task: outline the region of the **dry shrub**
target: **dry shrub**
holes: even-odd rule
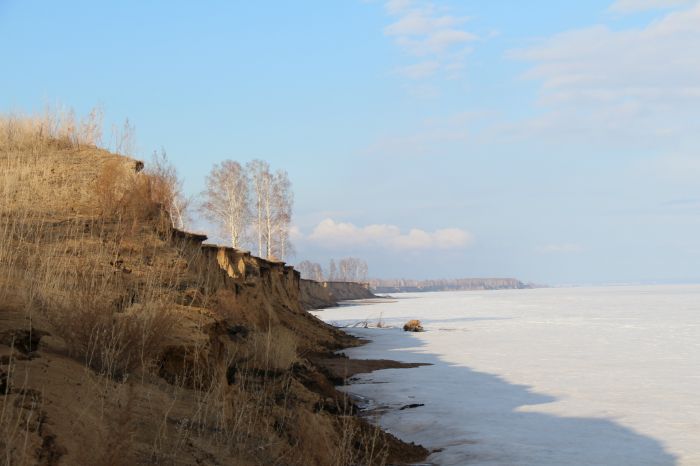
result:
[[[380,428],[369,423],[364,423],[358,418],[352,415],[343,415],[336,421],[339,427],[340,436],[333,452],[333,459],[332,464],[339,466],[356,465],[374,465],[381,466],[385,465],[388,454],[387,446],[382,441],[382,432]]]
[[[6,149],[36,150],[52,146],[59,148],[78,148],[86,146],[99,146],[102,141],[102,128],[103,112],[99,107],[95,107],[84,118],[76,118],[75,112],[71,109],[47,107],[43,113],[31,116],[17,115],[0,116],[0,147]]]
[[[51,326],[54,334],[64,340],[69,353],[99,373],[114,377],[124,375],[139,369],[148,369],[163,349],[165,338],[175,325],[176,317],[169,310],[168,288],[176,282],[169,267],[148,267],[148,273],[135,283],[129,280],[131,274],[126,274],[116,260],[120,253],[123,236],[118,233],[119,227],[98,222],[88,223],[77,221],[66,224],[57,231],[47,228],[45,233],[34,238],[26,263],[25,296],[28,310],[35,309]],[[100,228],[110,228],[118,231],[105,231]],[[80,238],[78,242],[66,240]]]
[[[78,305],[71,309],[64,308],[52,311],[50,317],[54,324],[58,334],[64,338],[71,355],[85,361],[86,365],[100,373],[113,377],[122,376],[139,369],[148,369],[164,349],[166,337],[175,325],[176,317],[161,305],[134,305],[125,313],[115,313],[112,309],[99,306],[95,307],[88,305]]]
[[[127,190],[122,197],[120,205],[120,213],[123,221],[131,225],[132,229],[137,227],[146,221],[156,219],[162,212],[160,206],[152,200],[151,177],[138,175],[133,177]]]
[[[167,414],[162,429],[155,440],[149,464],[173,464],[183,450],[188,450],[192,444],[208,444],[220,451],[227,452],[227,456],[236,464],[235,459],[250,458],[253,464],[293,464],[279,460],[285,456],[288,443],[279,433],[288,420],[290,409],[285,400],[289,392],[290,372],[264,375],[259,369],[243,363],[238,370],[235,383],[231,383],[224,372],[217,377],[203,377],[202,383],[193,385],[173,383],[177,387],[175,398],[187,400],[187,408],[176,415]],[[205,361],[201,361],[188,371],[204,371]]]
[[[122,159],[113,159],[104,163],[102,168],[94,183],[94,191],[102,218],[121,220],[126,225],[136,226],[135,224],[154,218],[160,213],[160,206],[153,199],[153,187],[156,180],[145,174],[135,172],[126,166]]]
[[[293,363],[297,361],[297,339],[291,331],[281,326],[275,326],[264,332],[256,332],[250,335],[247,348],[249,365],[254,368],[266,370],[277,371],[289,369]]]
[[[413,319],[415,320],[410,320],[406,323],[404,324],[403,329],[405,331],[416,332],[420,332],[424,331],[423,327],[422,326],[420,320],[417,320]]]
[[[116,125],[112,125],[111,138],[111,150],[119,154],[128,155],[132,155],[136,149],[135,126],[126,118],[121,128]]]
[[[122,198],[127,190],[127,181],[128,175],[125,171],[122,162],[118,159],[112,159],[105,163],[94,183],[94,190],[97,201],[103,216],[110,216],[116,214]]]
[[[161,149],[161,152],[154,152],[150,163],[144,173],[149,177],[151,185],[151,200],[156,203],[162,206],[167,213],[174,228],[183,229],[189,218],[188,211],[191,200],[182,194],[182,181],[178,176],[176,168],[168,159],[165,150]]]
[[[99,147],[103,145],[103,121],[104,113],[101,107],[95,107],[83,117],[77,117],[73,109],[60,106],[56,107],[47,106],[43,112],[32,115],[13,114],[0,116],[0,147],[6,150],[11,149],[29,150],[33,152],[50,147],[62,149],[93,147]],[[113,125],[109,144],[114,152],[126,155],[134,154],[136,148],[135,127],[127,118],[121,126]]]
[[[175,168],[168,161],[164,152],[159,156],[154,156],[153,164],[142,172],[135,172],[133,167],[126,166],[122,159],[107,160],[94,183],[94,191],[101,214],[104,218],[118,218],[126,225],[133,227],[137,224],[159,217],[167,223],[167,227],[183,229],[188,218],[188,211],[190,200],[183,195],[181,189],[181,181],[178,177]],[[136,167],[137,171],[143,165],[139,162]]]

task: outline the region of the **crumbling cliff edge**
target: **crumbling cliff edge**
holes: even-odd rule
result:
[[[11,464],[76,465],[111,464],[244,465],[267,464],[306,465],[399,464],[421,461],[429,452],[419,446],[405,443],[359,419],[352,401],[336,389],[347,360],[334,352],[358,344],[357,340],[311,316],[302,306],[302,283],[296,270],[282,263],[268,261],[234,249],[204,244],[205,236],[175,230],[152,195],[152,184],[141,163],[94,147],[44,139],[41,134],[0,145],[0,179],[4,197],[0,209],[0,449]]]
[[[345,301],[377,298],[365,283],[345,282],[318,282],[310,280],[300,279],[300,297],[302,305],[306,310],[333,307],[337,306],[339,302]]]

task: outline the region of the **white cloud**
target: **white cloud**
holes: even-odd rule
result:
[[[388,0],[385,5],[386,10],[390,14],[398,14],[402,12],[407,10],[413,4],[413,0]]]
[[[546,40],[539,45],[514,53],[517,57],[534,63],[534,67],[527,73],[528,77],[543,80],[543,95],[547,102],[596,101],[606,103],[626,100],[647,102],[674,99],[700,98],[700,54],[693,53],[700,45],[700,4],[691,10],[672,13],[642,29],[612,30],[604,26],[599,26],[563,33]]]
[[[677,7],[687,5],[693,2],[693,0],[617,0],[610,6],[609,10],[613,12],[624,13],[630,13],[658,9],[668,9]]]
[[[385,28],[385,34],[392,36],[425,36],[430,37],[435,34],[446,31],[450,31],[454,27],[466,22],[467,18],[458,18],[450,16],[436,16],[432,14],[432,9],[407,9],[397,21]]]
[[[562,244],[549,244],[536,248],[537,252],[545,254],[561,254],[578,253],[583,251],[583,247],[579,244],[571,243],[564,243]]]
[[[596,136],[618,134],[631,141],[635,135],[646,140],[694,135],[700,124],[700,54],[694,52],[700,49],[700,3],[692,8],[668,13],[644,27],[615,30],[603,25],[557,34],[531,47],[511,53],[512,57],[531,62],[532,66],[524,77],[540,81],[540,104],[550,111],[543,116],[528,122],[530,126],[523,131],[530,133],[534,130],[545,130],[553,137],[578,132]]]
[[[400,250],[457,249],[467,247],[473,243],[473,236],[465,230],[454,228],[441,229],[431,232],[415,228],[404,234],[397,226],[385,224],[375,224],[359,227],[351,223],[337,222],[331,219],[325,219],[319,223],[307,239],[327,247],[340,247],[363,246],[390,248]]]
[[[422,62],[402,68],[398,72],[414,79],[426,78],[434,75],[439,70],[451,71],[453,75],[455,69],[464,67],[459,65],[464,61],[465,55],[472,51],[468,44],[480,39],[477,35],[464,29],[465,24],[469,18],[447,14],[444,10],[431,3],[420,0],[388,0],[385,5],[386,12],[396,19],[383,30],[386,35],[392,37],[397,45],[410,55],[425,58]]]

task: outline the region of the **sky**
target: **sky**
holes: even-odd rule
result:
[[[185,2],[181,1],[0,1],[0,112],[33,113],[49,105],[67,105],[84,115],[96,104],[105,110],[107,128],[128,118],[136,128],[137,156],[144,159],[163,147],[184,178],[187,194],[198,194],[212,165],[223,160],[266,159],[274,169],[286,169],[295,189],[292,263],[307,259],[325,264],[332,257],[364,257],[374,278],[514,277],[538,283],[561,284],[700,281],[700,2],[696,0],[589,0],[582,2],[499,0],[358,0]],[[198,220],[192,228],[208,228]]]

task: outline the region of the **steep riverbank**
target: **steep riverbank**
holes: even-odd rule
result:
[[[353,401],[333,386],[340,381],[322,362],[339,349],[358,345],[358,340],[323,323],[303,310],[300,274],[283,263],[267,261],[238,250],[204,244],[205,236],[173,230],[160,205],[152,200],[153,182],[143,171],[142,163],[92,147],[80,147],[35,136],[0,147],[0,173],[3,199],[0,209],[0,452],[12,464],[88,465],[97,464],[237,464],[331,465],[405,463],[421,460],[428,453],[419,446],[406,444],[358,419]]]
[[[370,290],[366,284],[350,282],[318,282],[310,280],[301,279],[300,284],[301,301],[303,308],[309,310],[333,307],[337,306],[340,301],[344,301],[377,298]]]

